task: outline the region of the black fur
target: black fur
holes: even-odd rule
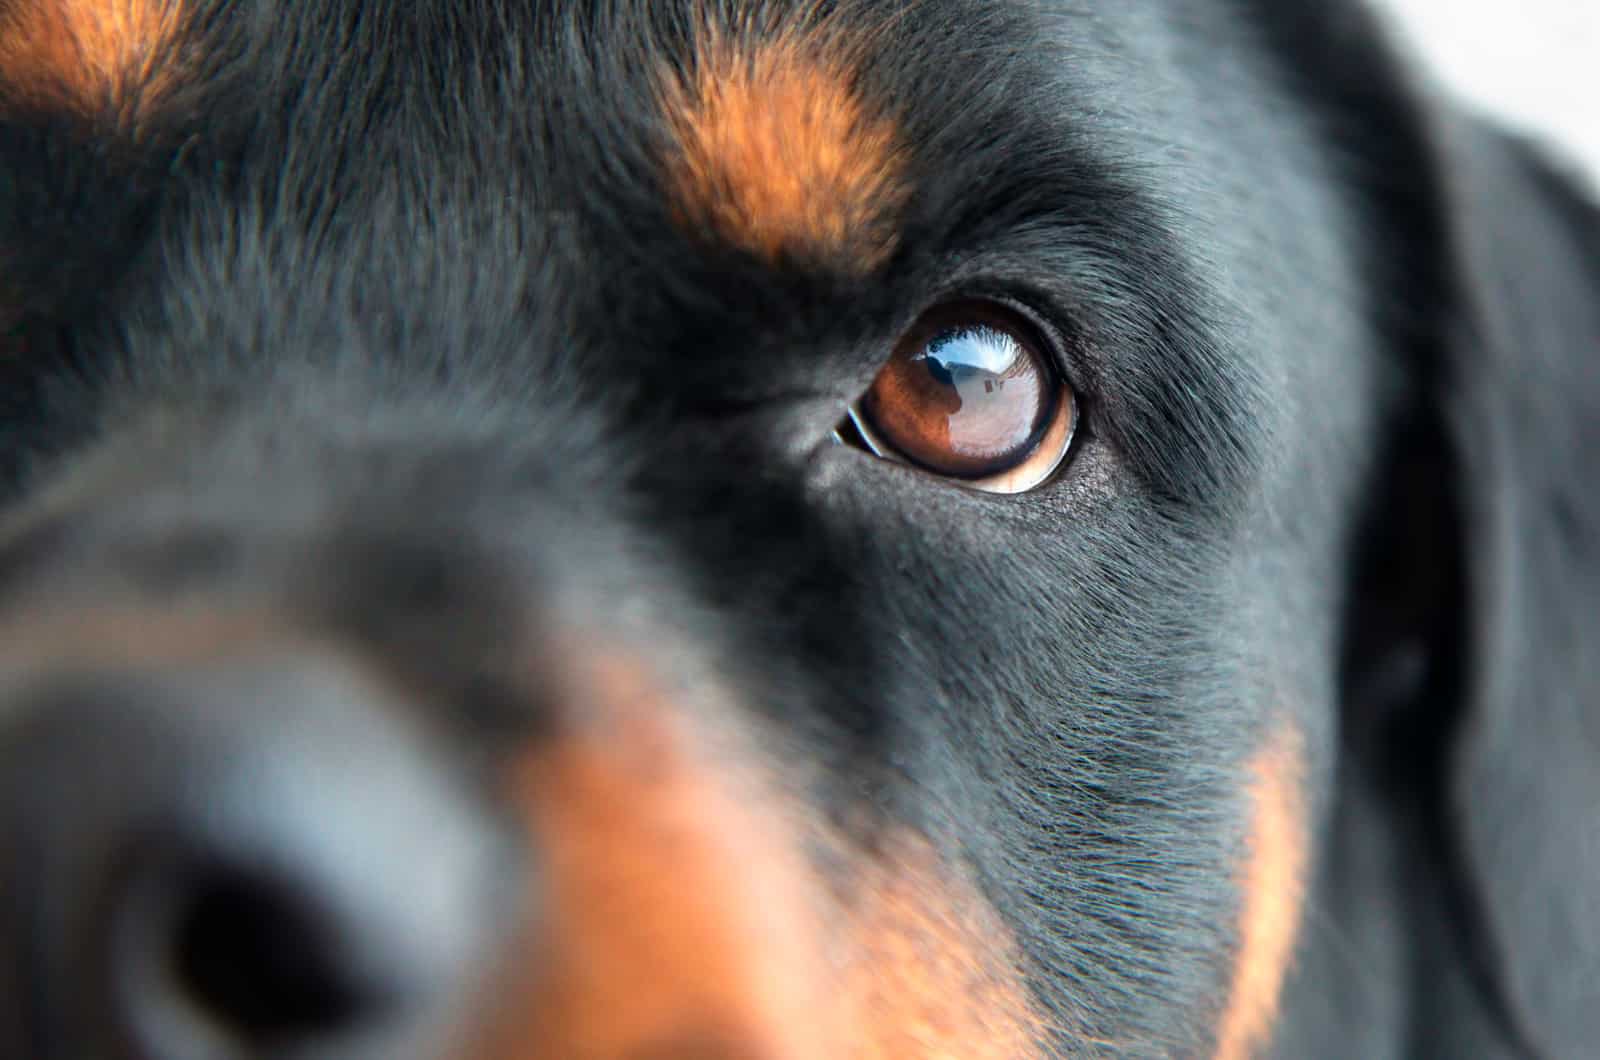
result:
[[[687,64],[697,10],[780,25],[792,5],[679,2],[204,0],[190,22],[196,71],[135,130],[13,103],[0,121],[0,317],[7,325],[0,454],[13,526],[0,559],[8,613],[68,601],[154,605],[196,594],[267,600],[382,646],[444,692],[452,737],[492,755],[529,737],[540,711],[499,685],[518,631],[556,603],[674,633],[824,770],[814,798],[866,847],[890,823],[918,828],[967,865],[1022,943],[1031,991],[1065,1027],[1060,1054],[1206,1055],[1229,995],[1248,760],[1285,716],[1303,733],[1314,872],[1272,1051],[1281,1056],[1583,1056],[1600,1038],[1599,646],[1592,617],[1600,598],[1600,215],[1528,150],[1418,91],[1353,4],[942,0],[849,4],[837,17],[873,33],[859,89],[902,132],[911,189],[893,259],[866,281],[825,261],[766,264],[676,225],[660,173],[659,71]],[[953,292],[1021,301],[1061,336],[1085,418],[1068,470],[1033,494],[985,497],[832,443],[831,432],[918,312]],[[34,1008],[0,1017],[9,1055],[85,1055],[38,1029],[70,1002],[26,960],[13,924],[1,959]],[[14,902],[30,869],[0,853]]]

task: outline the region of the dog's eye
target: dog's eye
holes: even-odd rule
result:
[[[1059,467],[1069,449],[1076,418],[1075,399],[1033,328],[1016,312],[995,304],[967,301],[940,306],[924,315],[896,346],[868,393],[849,411],[850,423],[869,451],[993,493],[1020,493],[1041,484]]]

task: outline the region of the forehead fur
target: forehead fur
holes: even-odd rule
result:
[[[170,90],[175,79],[174,53],[186,0],[0,0],[0,86],[7,96],[41,106],[66,109],[95,116],[108,115],[123,123],[137,124],[144,109]]]
[[[698,32],[689,72],[664,76],[665,113],[672,140],[668,186],[674,212],[687,225],[713,235],[774,264],[789,260],[858,272],[869,272],[891,254],[896,241],[893,221],[906,196],[902,154],[893,122],[864,99],[857,85],[858,64],[871,33],[822,21],[764,30],[707,25]]]

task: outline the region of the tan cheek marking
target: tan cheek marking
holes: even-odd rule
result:
[[[790,30],[758,42],[738,42],[719,32],[705,32],[694,71],[685,77],[665,76],[665,110],[676,148],[668,164],[668,188],[681,221],[705,229],[772,264],[791,259],[865,274],[884,262],[895,246],[894,217],[906,196],[895,126],[870,111],[855,89],[843,32]]]
[[[0,9],[0,80],[9,94],[39,104],[98,114],[106,107],[121,120],[136,124],[143,108],[172,89],[176,73],[171,52],[182,26],[183,0],[14,0]]]
[[[849,941],[854,958],[843,980],[843,995],[854,1009],[848,1022],[856,1031],[852,1060],[945,1057],[967,1060],[1021,1060],[1043,1056],[1051,1036],[1048,1022],[1041,1016],[1018,967],[1015,943],[996,912],[969,886],[952,879],[923,839],[908,835],[894,840],[889,857],[870,866],[864,900],[852,913]]]
[[[512,773],[513,792],[531,842],[530,916],[459,1055],[478,1060],[913,1060],[935,1057],[1017,1060],[1035,1056],[1042,1032],[1003,926],[975,892],[952,881],[920,839],[894,839],[891,853],[866,862],[760,784],[740,781],[755,761],[727,747],[710,754],[639,670],[604,663],[585,678],[602,699],[591,723],[522,759]],[[845,894],[824,883],[807,854],[833,849]]]
[[[589,676],[600,699],[593,722],[519,762],[512,779],[514,797],[530,832],[532,919],[502,986],[491,996],[487,1031],[467,1055],[488,1060],[619,1060],[626,1057],[782,1060],[829,1056],[835,1029],[818,1017],[827,1000],[821,951],[813,944],[824,928],[789,831],[756,797],[734,791],[715,762],[702,761],[659,694],[627,666],[603,666]]]
[[[1239,947],[1234,971],[1230,1003],[1224,1013],[1218,1037],[1217,1060],[1243,1060],[1267,1042],[1276,1015],[1281,989],[1292,957],[1300,920],[1308,859],[1308,841],[1302,790],[1303,760],[1298,733],[1287,723],[1252,760],[1250,795],[1252,818],[1247,839],[1247,854],[1239,876],[1242,899]]]

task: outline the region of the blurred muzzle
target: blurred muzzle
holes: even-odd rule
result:
[[[494,916],[500,853],[492,823],[429,749],[417,719],[370,675],[333,653],[256,645],[251,651],[180,661],[63,664],[14,668],[0,690],[0,1041],[5,1056],[194,1058],[427,1055],[467,986]]]
[[[407,1060],[884,1060],[928,1056],[1022,1060],[1044,1036],[1003,923],[961,872],[913,828],[864,826],[859,841],[824,823],[805,795],[806,758],[779,752],[711,675],[662,664],[665,634],[644,649],[615,630],[509,635],[497,677],[444,665],[489,628],[412,618],[387,599],[381,626],[312,635],[313,621],[217,614],[202,605],[43,614],[0,628],[0,1057],[36,1060]],[[473,726],[489,686],[488,702],[524,708],[521,726]]]

